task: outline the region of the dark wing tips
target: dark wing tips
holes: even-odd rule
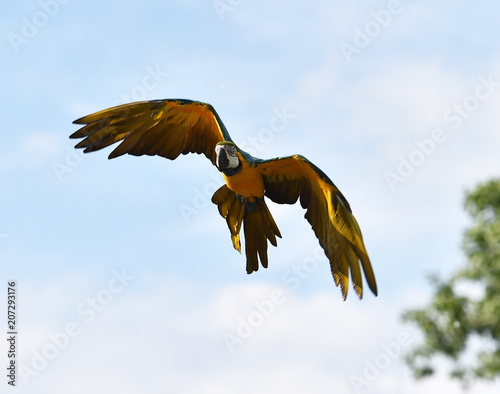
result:
[[[378,291],[375,277],[373,269],[371,264],[369,258],[366,253],[363,253],[360,257],[360,259],[363,269],[365,277],[366,280],[369,286],[369,287],[375,296],[378,296]]]
[[[355,265],[359,268],[359,262],[361,262],[362,270],[363,268],[364,275],[369,287],[375,296],[378,296],[378,293],[376,281],[373,269],[367,252],[364,243],[362,234],[358,223],[355,217],[351,213],[349,213],[351,219],[350,223],[353,231],[356,236],[356,243],[350,243],[350,247],[353,252],[355,252]],[[361,278],[359,278],[358,283],[361,287]],[[355,280],[354,275],[352,280]]]
[[[74,146],[78,149],[84,149],[84,153],[100,150],[118,141],[131,132],[125,132],[124,123],[131,117],[138,116],[145,107],[143,106],[148,102],[141,102],[137,103],[121,105],[87,115],[73,121],[73,124],[84,125],[68,137],[74,139],[84,138],[84,139]]]
[[[70,138],[84,138],[75,148],[84,148],[85,153],[102,149],[117,142],[123,141],[109,156],[110,159],[127,153],[136,156],[145,155],[158,155],[173,160],[181,154],[196,153],[203,154],[215,164],[215,153],[214,148],[216,143],[224,139],[231,141],[228,132],[214,108],[209,104],[197,101],[181,99],[167,99],[161,100],[141,101],[117,106],[88,115],[78,119],[72,123],[84,126],[72,134]]]
[[[79,125],[84,124],[88,124],[92,122],[88,120],[90,119],[89,118],[94,115],[97,114],[103,111],[100,111],[93,114],[84,116],[77,119],[72,122],[72,124],[77,124]],[[72,138],[74,137],[69,137]]]
[[[358,297],[362,300],[363,294],[362,268],[368,285],[374,294],[377,295],[377,288],[374,274],[363,241],[362,235],[356,220],[353,215],[349,204],[344,196],[326,174],[301,154],[283,158],[279,158],[263,161],[262,172],[264,176],[265,195],[277,203],[294,204],[300,197],[300,204],[306,211],[304,216],[312,226],[314,232],[330,263],[332,273],[336,286],[340,287],[344,301],[347,297],[350,280]]]
[[[86,122],[84,122],[84,118],[86,117],[82,117],[78,119],[77,119],[72,122],[72,124],[78,124],[78,125],[82,124],[86,124]],[[73,133],[69,138],[78,138],[73,135],[77,133]]]
[[[344,301],[346,300],[348,292],[349,280],[350,278],[353,288],[360,300],[363,298],[363,283],[361,269],[362,268],[367,284],[376,297],[378,294],[376,282],[373,270],[369,259],[366,252],[360,251],[353,245],[345,239],[337,238],[335,241],[336,247],[328,246],[329,240],[326,245],[320,241],[320,243],[324,250],[327,257],[330,262],[331,272],[336,286],[340,288]]]

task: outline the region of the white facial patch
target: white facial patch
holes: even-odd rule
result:
[[[226,157],[228,161],[227,169],[228,168],[229,168],[233,169],[238,167],[239,163],[239,159],[237,155],[237,151],[235,147],[230,145],[216,145],[215,150],[217,157],[217,159],[220,155],[222,150],[226,153]]]
[[[217,158],[219,157],[221,149],[223,149],[223,146],[221,145],[216,145],[215,148],[215,150]]]
[[[226,150],[228,161],[229,159],[229,163],[228,167],[230,168],[234,168],[238,167],[239,163],[239,159],[235,151],[234,155],[232,154],[234,153],[229,150]]]

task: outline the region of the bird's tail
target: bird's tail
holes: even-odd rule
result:
[[[259,266],[258,262],[259,258],[264,269],[268,267],[267,246],[267,239],[273,246],[277,246],[276,240],[276,236],[281,237],[280,232],[263,198],[251,203],[247,203],[245,212],[244,221],[245,245],[247,264],[246,268],[248,274],[258,270]]]
[[[225,218],[230,231],[233,245],[235,249],[241,252],[241,246],[239,233],[243,222],[245,238],[246,268],[248,274],[258,270],[259,266],[259,258],[264,269],[268,267],[267,248],[267,240],[269,240],[273,246],[277,246],[276,236],[281,238],[280,232],[263,198],[257,199],[253,202],[242,202],[238,196],[225,185],[224,185],[213,194],[212,202],[218,206],[219,212],[223,218]]]

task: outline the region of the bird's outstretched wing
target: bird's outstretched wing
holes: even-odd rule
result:
[[[221,141],[231,141],[230,137],[218,114],[211,105],[197,101],[176,99],[177,100],[157,100],[137,102],[114,107],[77,119],[73,123],[86,125],[70,136],[70,138],[85,138],[74,147],[84,149],[85,153],[102,149],[117,142],[122,141],[109,155],[110,159],[127,153],[135,156],[146,155],[158,155],[173,160],[181,154],[194,153],[203,154],[215,164],[215,145]]]
[[[264,178],[265,195],[273,201],[282,204],[293,204],[300,198],[301,206],[306,209],[305,217],[311,225],[331,265],[331,269],[336,285],[340,285],[344,300],[347,295],[350,269],[354,288],[359,297],[362,298],[363,288],[360,266],[361,262],[368,285],[376,296],[377,288],[374,274],[363,241],[361,231],[346,199],[332,182],[322,171],[303,156],[296,155],[288,157],[262,161],[258,166]]]

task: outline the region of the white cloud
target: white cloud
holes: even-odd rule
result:
[[[147,391],[153,393],[169,391],[186,393],[211,392],[271,393],[282,390],[292,394],[312,390],[316,393],[329,393],[333,387],[344,392],[356,392],[350,378],[355,375],[369,381],[367,392],[394,392],[417,393],[421,387],[432,394],[450,380],[442,377],[416,386],[402,366],[402,355],[406,342],[398,342],[402,333],[411,339],[413,332],[399,322],[399,306],[380,298],[360,302],[354,299],[342,302],[337,292],[322,292],[303,298],[281,286],[285,299],[256,329],[252,335],[230,353],[224,343],[223,335],[237,318],[256,310],[253,302],[265,300],[276,287],[269,285],[246,285],[197,288],[182,280],[158,276],[154,278],[139,277],[88,325],[80,324],[81,331],[39,375],[29,379],[30,386],[20,388],[24,394],[49,389],[56,394],[71,391],[77,394],[95,390],[102,392],[115,391],[135,393]],[[23,357],[25,362],[36,331],[30,330],[25,335]],[[381,366],[375,379],[366,370],[369,363]],[[44,305],[55,300],[47,293],[38,301]],[[483,393],[494,393],[494,386],[483,385]],[[47,317],[37,324],[47,323]],[[43,347],[37,344],[36,349],[42,351]],[[68,297],[76,297],[70,290]],[[57,376],[58,385],[52,384]],[[57,281],[50,286],[59,286]]]

